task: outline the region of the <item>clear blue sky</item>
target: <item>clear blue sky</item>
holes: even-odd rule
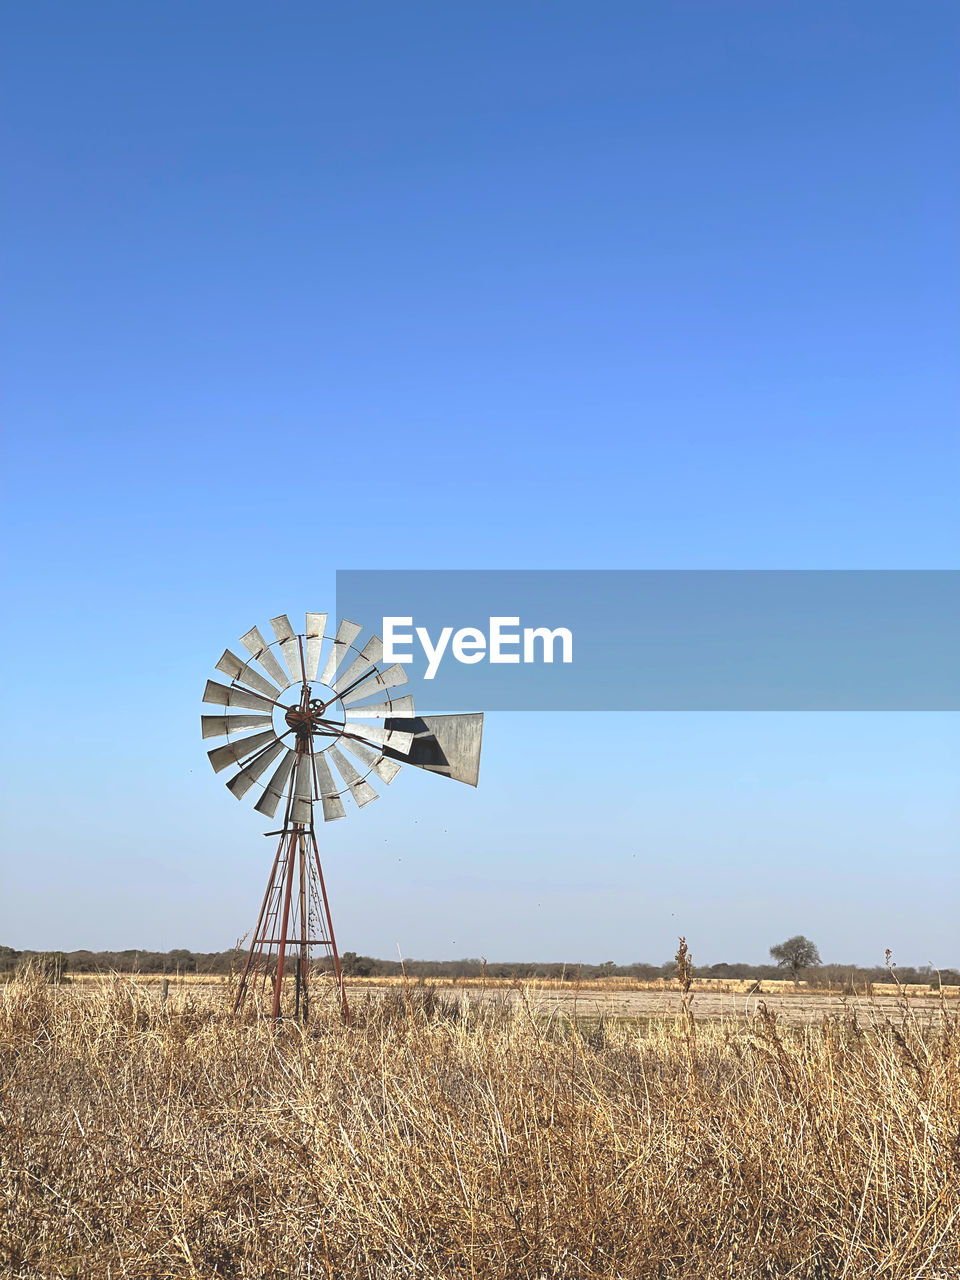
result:
[[[958,66],[960,15],[945,3],[506,4],[35,3],[8,7],[3,18],[3,346],[5,353],[5,845],[0,940],[16,946],[224,948],[251,925],[268,867],[262,827],[209,770],[198,734],[199,692],[223,646],[273,614],[329,607],[336,567],[924,568],[958,565]],[[763,959],[771,942],[804,931],[828,958],[957,964],[960,728],[951,715],[666,715],[553,717],[491,714],[478,792],[406,771],[380,803],[323,832],[335,923],[346,950],[418,956],[662,961],[686,932],[698,961]]]

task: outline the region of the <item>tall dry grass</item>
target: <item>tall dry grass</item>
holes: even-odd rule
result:
[[[290,1024],[276,1034],[253,1017],[237,1025],[227,1013],[229,994],[175,991],[167,1001],[126,981],[59,990],[28,979],[0,989],[0,1196],[0,1255],[9,1277],[502,1277],[699,1277],[923,1280],[960,1275],[960,1029],[948,1010],[925,1026],[905,1009],[897,1022],[865,1032],[851,1019],[789,1032],[766,1015],[738,1025],[698,1024],[688,1017],[633,1026],[546,1021],[526,999],[513,1006],[454,1006],[416,988],[361,1003],[350,1029],[323,1011],[305,1034]]]

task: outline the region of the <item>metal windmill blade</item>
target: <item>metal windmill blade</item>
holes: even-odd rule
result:
[[[377,635],[358,648],[362,625],[343,618],[330,635],[328,614],[309,612],[300,632],[285,613],[270,619],[273,642],[255,625],[239,639],[251,659],[245,661],[227,648],[215,666],[231,683],[208,679],[202,699],[221,711],[200,717],[203,738],[227,738],[207,753],[216,773],[237,766],[225,785],[238,800],[253,792],[257,812],[281,822],[279,846],[235,1002],[238,1012],[249,989],[272,983],[274,1020],[281,1016],[286,954],[297,954],[295,1016],[306,1020],[309,1006],[309,954],[311,946],[324,946],[332,959],[343,1016],[349,1015],[321,868],[315,828],[316,804],[325,823],[345,817],[345,796],[362,808],[380,796],[373,783],[392,784],[404,763],[476,786],[482,733],[482,715],[416,717],[412,696],[401,692],[408,679],[401,664],[383,668],[383,644]]]

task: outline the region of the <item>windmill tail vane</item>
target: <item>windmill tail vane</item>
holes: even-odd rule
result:
[[[202,737],[227,739],[207,753],[216,773],[237,766],[226,785],[237,799],[258,791],[254,809],[271,820],[282,810],[281,828],[264,834],[280,838],[236,996],[235,1011],[239,1013],[250,993],[269,994],[270,1015],[275,1023],[287,1015],[305,1023],[310,1011],[313,948],[321,948],[332,967],[338,1002],[344,1019],[349,1022],[349,1008],[326,892],[314,820],[314,807],[318,802],[324,823],[346,817],[345,797],[361,808],[380,797],[372,779],[389,786],[405,764],[477,786],[483,723],[482,713],[417,717],[411,696],[396,693],[408,680],[402,664],[383,667],[383,645],[378,635],[356,647],[364,627],[344,618],[329,635],[327,613],[306,613],[304,631],[295,632],[286,614],[270,619],[275,639],[268,643],[256,626],[239,638],[248,658],[225,649],[215,669],[230,681],[208,679],[202,702],[222,709],[219,714],[201,716]]]

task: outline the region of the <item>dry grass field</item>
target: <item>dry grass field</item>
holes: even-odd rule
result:
[[[851,1018],[861,1026],[882,1024],[908,1010],[913,1018],[923,1023],[939,1022],[941,1008],[960,1009],[955,988],[945,988],[942,996],[926,987],[898,988],[896,984],[873,984],[871,995],[848,995],[815,988],[795,987],[792,982],[764,982],[758,993],[754,983],[730,983],[692,982],[688,998],[681,994],[677,983],[633,984],[614,979],[582,984],[547,982],[536,983],[480,982],[456,983],[435,989],[440,996],[460,1001],[516,1005],[524,1000],[534,1003],[539,1017],[561,1017],[580,1021],[593,1019],[670,1020],[684,1014],[698,1021],[745,1022],[757,1017],[762,1007],[780,1021],[800,1026],[820,1022],[826,1018]],[[352,998],[377,993],[385,997],[403,986],[401,980],[353,979],[347,985]]]
[[[960,1276],[960,1033],[955,1001],[848,1001],[794,1020],[774,1009],[776,998],[725,993],[734,1004],[719,1018],[703,1012],[706,993],[611,1018],[602,1006],[567,1007],[542,990],[485,991],[469,1000],[427,987],[352,985],[353,1025],[322,1009],[306,1032],[287,1024],[277,1034],[253,1013],[237,1024],[229,1014],[229,983],[173,985],[165,1003],[156,985],[121,980],[53,986],[28,978],[0,987],[0,1263],[9,1277],[291,1277],[569,1278],[929,1280]],[[665,1001],[669,992],[623,993]]]
[[[920,1020],[938,1019],[941,1007],[960,1008],[960,988],[950,985],[933,992],[928,984],[869,983],[864,992],[846,995],[837,990],[784,980],[744,981],[693,979],[688,1000],[682,999],[676,980],[648,982],[622,978],[608,978],[576,982],[540,979],[518,982],[505,979],[429,979],[425,985],[447,1001],[517,1004],[522,999],[535,1002],[539,1017],[646,1019],[674,1018],[685,1008],[696,1021],[724,1019],[747,1020],[757,1016],[761,1004],[781,1021],[801,1025],[829,1018],[854,1017],[862,1027],[897,1017],[905,1006]],[[231,981],[227,977],[187,973],[166,978],[161,974],[104,977],[95,974],[71,976],[70,982],[97,993],[105,982],[130,982],[145,993],[167,985],[172,992],[189,990],[223,996]],[[412,985],[405,978],[353,978],[346,980],[351,1001],[375,996],[385,998]]]

